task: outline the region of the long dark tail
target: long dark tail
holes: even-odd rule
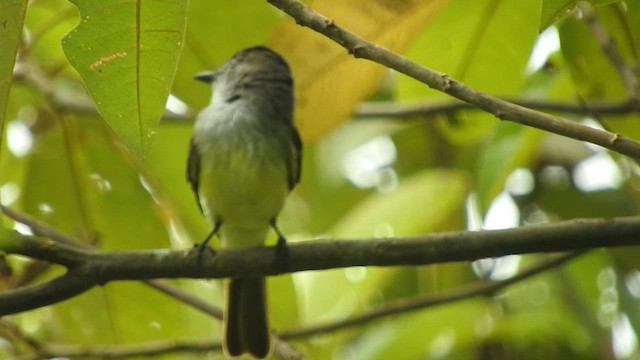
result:
[[[225,333],[224,344],[226,352],[232,356],[238,356],[246,352],[257,358],[265,358],[270,352],[270,335],[267,314],[265,288],[265,278],[259,278],[244,278],[232,279],[228,282],[226,310],[224,320],[224,327]]]

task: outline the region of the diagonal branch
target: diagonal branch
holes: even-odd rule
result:
[[[169,341],[160,341],[148,342],[140,344],[120,345],[87,346],[50,344],[44,345],[41,350],[41,355],[50,358],[76,358],[80,357],[85,358],[89,357],[114,359],[135,357],[138,356],[156,356],[171,353],[177,353],[181,352],[190,353],[202,353],[214,350],[222,351],[221,341],[203,340],[178,340],[174,339]]]
[[[478,296],[489,296],[509,286],[534,276],[552,268],[562,265],[568,261],[582,254],[582,252],[574,252],[557,256],[550,257],[512,277],[501,281],[489,281],[479,282],[441,293],[409,299],[402,299],[386,303],[381,307],[369,310],[359,315],[340,321],[303,328],[282,331],[278,333],[284,339],[304,337],[325,333],[330,333],[342,329],[362,325],[371,321],[392,315],[403,314],[411,311],[423,309],[444,304],[448,304]]]
[[[293,17],[298,24],[305,26],[322,34],[334,41],[356,57],[373,61],[400,72],[426,84],[430,87],[448,94],[495,115],[499,119],[508,120],[571,138],[596,144],[617,152],[636,158],[640,158],[640,142],[606,131],[590,127],[558,117],[546,114],[521,106],[506,101],[481,92],[458,81],[445,74],[431,70],[376,44],[367,41],[341,27],[332,20],[316,12],[311,8],[295,0],[267,0],[273,5]]]
[[[0,314],[4,315],[21,311],[29,310],[53,304],[60,302],[87,291],[98,284],[90,278],[75,275],[68,273],[63,275],[42,283],[26,286],[4,292],[0,292]]]

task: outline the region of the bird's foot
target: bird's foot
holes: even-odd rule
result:
[[[277,243],[275,247],[275,257],[273,263],[278,269],[284,270],[288,267],[289,259],[289,249],[286,241],[283,236],[279,236]]]

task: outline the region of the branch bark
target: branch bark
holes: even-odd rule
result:
[[[492,114],[502,120],[508,120],[571,138],[596,144],[631,157],[640,158],[640,142],[633,140],[621,135],[590,127],[558,117],[539,112],[501,99],[481,92],[462,83],[445,74],[427,68],[378,45],[367,41],[341,27],[332,20],[316,12],[311,8],[295,0],[267,0],[273,5],[291,16],[299,25],[307,27],[326,36],[344,48],[355,57],[369,60],[391,68],[424,83],[430,87],[455,97]]]
[[[91,99],[86,94],[80,93],[66,94],[56,91],[56,87],[43,71],[35,65],[24,61],[19,63],[14,72],[14,81],[23,82],[45,96],[54,107],[68,111],[92,115],[99,115]],[[404,118],[416,116],[430,116],[455,112],[457,111],[479,109],[471,104],[460,101],[448,101],[450,102],[406,104],[377,102],[367,102],[360,104],[354,115],[355,118],[389,117],[398,118]],[[620,115],[638,111],[638,104],[633,99],[621,102],[605,101],[595,103],[590,102],[587,107],[567,101],[552,101],[514,98],[503,100],[532,109],[563,113],[588,115],[592,113],[603,115]],[[190,123],[194,118],[193,112],[190,108],[185,114],[177,114],[166,111],[161,120],[167,123]]]
[[[446,102],[429,102],[409,103],[385,102],[366,102],[359,105],[353,117],[363,119],[376,118],[393,118],[397,119],[433,116],[441,114],[449,114],[464,110],[472,110],[477,108],[470,104],[461,101],[454,100]],[[569,102],[563,102],[539,100],[515,99],[505,99],[505,100],[525,107],[539,110],[570,114],[591,115],[591,114],[604,115],[619,115],[637,111],[637,107],[633,101],[613,102],[604,102],[590,103],[586,106],[582,104],[573,104]]]
[[[533,266],[508,279],[497,281],[482,281],[440,293],[388,302],[382,306],[344,320],[276,332],[274,338],[288,340],[307,337],[336,331],[362,325],[371,321],[393,315],[405,314],[411,311],[450,303],[467,299],[478,296],[489,296],[515,283],[527,279],[547,270],[560,266],[583,253],[575,252],[556,256],[550,256]],[[68,358],[95,356],[93,357],[126,358],[133,356],[146,356],[184,352],[200,352],[212,350],[220,350],[220,342],[212,340],[173,340],[169,342],[153,342],[130,345],[102,345],[98,346],[76,345],[34,344],[38,354],[28,359],[69,357]],[[304,358],[297,352],[286,342],[278,339],[274,350],[281,359],[299,360]]]
[[[18,289],[0,294],[0,315],[24,311],[61,301],[97,285],[116,280],[145,280],[157,278],[217,278],[256,275],[273,275],[293,272],[357,266],[377,266],[422,265],[458,261],[471,261],[483,258],[517,254],[572,251],[600,247],[610,247],[640,244],[640,217],[579,220],[493,231],[465,232],[461,231],[400,238],[337,240],[317,240],[289,245],[289,259],[284,267],[275,262],[276,250],[271,247],[261,247],[239,250],[205,251],[202,255],[193,250],[108,251],[104,252],[78,248],[30,236],[23,236],[11,231],[0,240],[0,250],[10,254],[16,254],[40,259],[67,266],[68,273],[49,282]]]

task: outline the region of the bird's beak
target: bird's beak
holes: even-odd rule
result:
[[[195,75],[194,79],[202,81],[208,83],[212,83],[215,79],[217,75],[217,71],[204,71],[206,72],[201,72]]]

